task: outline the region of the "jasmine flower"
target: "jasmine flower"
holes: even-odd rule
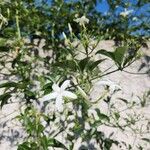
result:
[[[99,81],[95,84],[98,85],[109,86],[109,89],[111,94],[117,89],[121,89],[121,87],[117,84],[113,82],[110,80],[102,80],[100,81]]]
[[[127,10],[126,7],[124,11],[119,14],[124,17],[125,17],[132,13],[134,11],[132,10]]]
[[[55,104],[56,111],[57,109],[58,111],[61,112],[63,111],[63,105],[64,101],[63,98],[66,97],[73,99],[76,99],[77,97],[75,94],[65,89],[68,87],[69,87],[70,83],[70,80],[68,80],[64,81],[64,82],[59,88],[58,84],[54,83],[52,86],[53,92],[49,94],[44,96],[42,99],[44,101],[50,100],[52,99],[56,99]]]
[[[66,38],[67,40],[67,37],[65,33],[63,31],[62,34],[65,40]]]
[[[89,23],[89,19],[84,16],[83,16],[80,18],[74,19],[75,22],[79,23],[80,26],[84,26],[84,25]]]
[[[68,25],[68,26],[70,34],[72,34],[72,28],[69,22]]]

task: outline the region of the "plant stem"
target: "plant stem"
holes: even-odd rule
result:
[[[115,72],[119,71],[121,69],[116,69],[114,70],[109,72],[96,77],[95,77],[90,80],[96,80],[94,79],[100,78],[104,76],[108,75]]]
[[[21,39],[21,35],[20,30],[19,21],[18,10],[16,10],[16,21],[17,33],[18,39]]]
[[[122,71],[130,74],[139,75],[149,74],[147,72],[143,73],[136,72],[132,72],[124,70]]]

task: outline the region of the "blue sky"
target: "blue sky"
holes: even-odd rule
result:
[[[108,6],[107,0],[101,0],[101,4],[99,1],[100,0],[97,0],[98,4],[97,2],[96,10],[99,12],[103,13],[107,13],[109,9],[109,4]],[[143,7],[141,9],[140,8],[138,12],[139,14],[142,13],[146,12],[149,8],[150,11],[150,3],[147,4]],[[125,3],[130,2],[132,4],[136,4],[138,0],[121,0]],[[70,1],[77,1],[75,0],[64,0],[69,2]],[[122,9],[118,8],[118,11],[124,11]],[[49,3],[51,3],[51,0],[48,0]],[[38,0],[38,2],[40,1],[42,0]],[[133,8],[128,8],[131,9]]]
[[[109,7],[109,6],[106,0],[102,0],[102,3],[98,3],[97,7],[96,5],[96,10],[99,12],[106,13],[108,11]]]

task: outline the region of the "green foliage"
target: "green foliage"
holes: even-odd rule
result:
[[[129,52],[128,47],[118,47],[114,52],[110,52],[106,50],[101,50],[97,51],[96,55],[97,54],[101,54],[106,56],[110,58],[114,61],[117,66],[119,70],[122,70],[128,66],[134,61],[135,61],[136,57],[137,57],[137,53],[134,53],[132,56],[128,54]]]
[[[125,58],[125,54],[127,51],[127,47],[120,47],[116,48],[117,49],[113,52],[110,52],[105,50],[101,50],[97,51],[97,54],[101,54],[106,56],[112,59],[116,64],[120,70],[122,70],[124,66],[123,65],[124,60]],[[128,63],[127,61],[126,63]]]
[[[7,104],[8,99],[11,98],[11,94],[12,93],[8,92],[6,93],[5,93],[1,95],[0,96],[1,107],[5,104]]]

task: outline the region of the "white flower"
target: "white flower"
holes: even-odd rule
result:
[[[66,46],[67,45],[70,43],[70,40],[69,40],[64,32],[62,32],[62,35],[65,41],[64,40]]]
[[[69,22],[68,25],[68,26],[70,34],[72,34],[72,28]]]
[[[73,93],[71,92],[66,90],[66,89],[70,84],[70,80],[68,80],[64,81],[64,82],[59,88],[58,84],[55,84],[55,82],[52,86],[53,92],[49,94],[44,96],[42,99],[44,101],[50,100],[52,99],[56,99],[55,106],[56,110],[59,110],[57,111],[62,112],[63,110],[63,106],[64,100],[63,102],[63,97],[67,97],[72,99],[76,99],[78,97]]]
[[[79,23],[80,26],[84,26],[84,25],[89,23],[89,19],[84,16],[83,16],[80,18],[74,19],[75,22]]]
[[[124,17],[125,17],[132,13],[134,11],[132,10],[127,10],[126,7],[124,11],[119,14]]]
[[[63,31],[62,34],[65,40],[66,38],[67,40],[67,37],[65,33]]]
[[[138,18],[137,17],[133,17],[132,20],[134,21],[138,21]]]
[[[117,89],[121,89],[121,87],[115,83],[110,80],[100,80],[102,81],[98,81],[96,84],[96,85],[100,85],[109,86],[109,89],[111,94]]]

